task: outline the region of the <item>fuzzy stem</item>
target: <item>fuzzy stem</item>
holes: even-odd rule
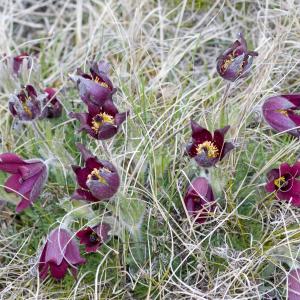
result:
[[[220,119],[220,126],[221,128],[225,126],[227,122],[226,109],[226,102],[229,95],[229,91],[231,86],[231,84],[230,82],[226,84],[225,89],[221,102]]]

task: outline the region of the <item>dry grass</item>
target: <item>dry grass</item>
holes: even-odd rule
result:
[[[298,1],[206,1],[210,4],[197,11],[200,2],[185,1],[77,0],[36,1],[32,0],[0,0],[0,53],[16,54],[24,50],[42,52],[45,63],[42,67],[41,87],[56,84],[61,90],[60,96],[66,113],[82,104],[68,77],[79,66],[85,66],[90,59],[106,58],[113,66],[112,79],[119,88],[116,102],[121,110],[130,109],[131,114],[118,138],[106,143],[110,158],[118,165],[122,178],[121,194],[134,203],[145,202],[146,210],[142,217],[127,222],[128,232],[133,233],[141,227],[135,223],[141,220],[148,259],[140,265],[140,270],[133,272],[125,261],[132,248],[131,244],[116,238],[103,251],[101,259],[94,258],[94,270],[82,269],[76,282],[70,277],[59,284],[50,279],[43,283],[39,281],[35,271],[36,253],[41,240],[34,240],[34,234],[44,234],[57,219],[60,223],[65,213],[60,208],[62,200],[71,194],[74,183],[70,177],[69,163],[79,158],[73,144],[82,137],[71,133],[76,124],[65,117],[58,123],[40,124],[41,130],[50,132],[48,144],[58,150],[53,154],[59,158],[43,196],[42,206],[20,217],[15,215],[11,205],[3,209],[0,236],[1,267],[0,271],[1,299],[262,299],[262,295],[272,290],[281,299],[285,298],[287,266],[297,261],[299,240],[299,210],[269,198],[263,191],[266,171],[284,161],[293,162],[298,156],[300,148],[299,142],[284,135],[272,133],[261,118],[260,107],[266,97],[276,93],[299,92],[300,22],[300,5]],[[232,84],[226,108],[228,122],[231,126],[229,137],[238,146],[209,176],[217,196],[218,207],[214,216],[204,225],[196,225],[187,217],[182,204],[185,188],[192,178],[202,172],[184,154],[184,148],[190,137],[189,121],[191,117],[211,129],[220,127],[220,106],[225,84],[216,74],[215,59],[235,38],[242,30],[251,47],[260,53],[249,79]],[[7,109],[8,89],[3,89],[0,94],[1,151],[15,151],[29,157],[38,153],[43,156],[48,151],[35,138],[30,127],[18,127],[12,121]],[[102,144],[86,139],[96,154],[105,157]],[[85,219],[78,219],[75,228],[85,225]],[[100,209],[102,217],[108,211],[109,207]],[[117,201],[114,208],[121,215]],[[286,255],[285,261],[279,258]]]

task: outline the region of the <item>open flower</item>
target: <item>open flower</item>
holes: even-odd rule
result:
[[[225,79],[231,81],[235,81],[236,79],[244,77],[248,75],[251,65],[252,65],[253,57],[258,55],[258,53],[254,51],[248,51],[247,47],[247,43],[242,34],[239,34],[239,39],[234,42],[224,53],[217,58],[217,70],[220,76]]]
[[[38,266],[40,278],[44,280],[47,276],[49,269],[51,274],[55,279],[59,280],[63,278],[66,274],[68,267],[70,268],[72,273],[75,278],[77,274],[77,265],[85,264],[85,259],[80,256],[79,248],[75,241],[73,240],[71,234],[65,229],[61,228],[57,228],[52,230],[44,246],[40,257]]]
[[[299,268],[297,269],[293,269],[289,272],[287,280],[288,286],[288,295],[287,299],[290,300],[299,300],[300,298],[300,270]]]
[[[184,198],[184,202],[187,210],[190,215],[196,217],[196,222],[200,223],[204,223],[208,216],[209,212],[213,211],[215,207],[214,202],[214,197],[213,192],[211,186],[206,178],[202,177],[196,177],[191,183],[187,190],[186,194]]]
[[[5,191],[9,193],[12,192],[21,197],[21,201],[19,203],[16,208],[16,212],[21,212],[32,204],[39,197],[46,182],[48,175],[48,170],[46,165],[42,161],[38,159],[24,160],[17,155],[13,153],[4,153],[0,155],[0,170],[1,170],[7,173],[12,174],[7,180],[4,184]]]
[[[191,120],[192,136],[192,143],[188,144],[186,149],[188,154],[195,159],[199,166],[207,168],[215,165],[218,161],[222,160],[227,153],[234,148],[233,144],[228,142],[224,142],[224,137],[228,130],[229,130],[230,126],[215,130],[213,135],[206,129],[198,125],[195,121]]]
[[[296,113],[300,110],[300,94],[290,94],[288,95],[280,95],[271,97],[265,100],[262,109],[264,118],[269,125],[274,129],[279,132],[286,131],[290,134],[299,138],[300,134],[300,128],[296,128],[300,126],[300,115]]]
[[[95,202],[111,198],[117,191],[119,187],[120,183],[119,176],[115,167],[109,162],[105,160],[100,160],[96,157],[81,144],[77,144],[77,147],[81,153],[85,162],[85,167],[82,168],[78,166],[72,166],[73,170],[76,175],[77,181],[80,187],[76,190],[72,197],[73,199],[90,201]]]
[[[90,74],[85,73],[78,69],[77,71],[77,75],[72,75],[71,79],[77,83],[77,85],[81,99],[88,105],[94,105],[99,106],[103,105],[106,100],[110,97],[114,91],[113,85],[108,76],[109,70],[109,64],[103,61],[96,63],[92,63],[90,70]]]
[[[105,223],[103,223],[93,227],[89,227],[89,226],[84,229],[79,231],[76,235],[80,240],[80,244],[85,244],[85,249],[87,253],[92,252],[96,252],[99,247],[108,239],[108,233],[111,229],[109,225]]]
[[[108,139],[112,137],[117,133],[120,126],[126,118],[128,114],[128,112],[119,113],[116,107],[111,100],[107,100],[103,106],[99,107],[88,105],[88,113],[75,113],[71,112],[69,117],[73,117],[80,121],[81,124],[79,130],[80,131],[84,130],[91,136],[96,139],[101,140]]]
[[[280,165],[279,169],[273,169],[269,171],[267,175],[268,181],[265,187],[267,192],[275,192],[276,197],[280,200],[292,201],[290,202],[296,206],[300,206],[300,180],[296,178],[300,177],[300,162],[296,162],[295,164],[291,166],[287,163],[284,163]]]
[[[51,88],[45,88],[44,91],[48,97],[44,98],[42,112],[41,118],[57,118],[61,116],[62,112],[62,105],[56,96],[57,92],[55,89]]]
[[[9,109],[11,113],[14,117],[18,117],[22,121],[31,121],[37,118],[41,115],[41,104],[47,95],[43,94],[38,95],[36,89],[31,85],[27,85],[22,89],[20,90],[18,94],[12,94],[9,99]]]

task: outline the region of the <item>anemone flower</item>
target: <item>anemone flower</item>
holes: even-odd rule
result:
[[[53,118],[57,118],[61,116],[62,112],[62,105],[57,97],[57,92],[55,89],[51,88],[45,88],[44,91],[48,97],[44,98],[43,104],[43,108],[41,117],[44,118],[49,118],[49,119]]]

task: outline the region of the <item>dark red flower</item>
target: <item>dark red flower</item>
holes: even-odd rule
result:
[[[46,95],[42,94],[38,95],[36,89],[31,85],[27,85],[22,89],[20,90],[18,94],[12,94],[9,99],[9,109],[11,113],[14,117],[18,117],[22,121],[31,121],[37,118],[41,115],[41,104],[46,97]]]
[[[271,97],[265,100],[262,109],[264,118],[269,125],[274,129],[279,132],[285,131],[290,134],[299,138],[300,134],[300,129],[296,127],[300,127],[300,115],[297,113],[300,109],[300,94],[290,94],[288,95],[280,95]]]
[[[300,298],[300,268],[296,269],[293,269],[289,272],[288,277],[288,295],[287,299],[290,300],[299,300]]]
[[[86,248],[85,249],[87,253],[94,252],[96,252],[99,247],[108,239],[108,233],[111,229],[109,225],[105,223],[103,223],[93,227],[87,227],[84,229],[79,231],[76,235],[80,240],[80,244],[85,244]]]
[[[73,199],[84,200],[93,202],[97,202],[103,200],[111,198],[117,191],[119,187],[120,183],[119,176],[115,167],[109,162],[105,160],[100,160],[96,157],[88,150],[81,144],[77,144],[77,147],[81,153],[85,162],[85,167],[83,168],[76,166],[72,166],[73,170],[76,175],[77,181],[80,187],[75,192],[72,197]]]
[[[53,277],[58,280],[62,279],[66,274],[68,267],[70,268],[72,273],[75,278],[77,274],[77,270],[76,266],[80,265],[85,263],[85,259],[80,256],[79,248],[75,241],[72,238],[71,234],[67,230],[60,228],[55,228],[50,234],[44,246],[40,257],[38,266],[40,279],[44,280],[47,276],[49,269],[52,276]]]
[[[267,176],[268,182],[265,187],[267,192],[271,193],[275,192],[276,197],[280,200],[292,201],[290,202],[296,206],[300,206],[300,181],[298,178],[300,175],[300,162],[296,162],[295,164],[291,166],[287,162],[280,165],[279,169],[273,169],[268,172]]]
[[[228,142],[224,142],[224,137],[228,130],[229,130],[230,126],[215,130],[213,135],[206,129],[198,125],[195,121],[191,120],[192,136],[192,143],[188,144],[186,149],[188,154],[195,159],[199,166],[207,168],[215,165],[219,161],[223,159],[226,154],[234,148],[233,144]]]
[[[16,212],[20,212],[31,205],[39,197],[46,182],[48,175],[48,170],[46,165],[42,161],[38,159],[24,160],[17,155],[13,153],[4,153],[0,155],[0,170],[1,170],[7,173],[12,174],[7,180],[4,184],[5,191],[9,193],[12,192],[21,197],[21,201],[19,203],[16,208]]]
[[[111,98],[111,96],[114,91],[113,85],[108,76],[109,70],[109,64],[103,61],[96,63],[92,63],[90,70],[90,74],[85,73],[78,69],[76,75],[71,76],[71,79],[75,81],[79,90],[79,94],[84,103],[90,106],[102,106],[107,99]]]
[[[196,222],[200,223],[204,223],[208,216],[210,212],[214,211],[215,207],[214,198],[213,192],[211,186],[206,178],[202,177],[196,177],[191,183],[187,190],[186,194],[184,198],[184,202],[187,210],[190,215],[196,217]]]
[[[119,113],[116,107],[111,100],[107,100],[103,106],[99,107],[88,105],[88,113],[75,113],[71,112],[69,116],[78,119],[81,124],[79,130],[80,131],[84,130],[91,136],[96,139],[101,140],[108,139],[112,137],[117,133],[120,126],[126,118],[128,114],[128,112]]]
[[[234,42],[224,53],[217,58],[217,70],[220,76],[225,79],[231,81],[235,81],[236,79],[244,77],[248,75],[251,65],[252,65],[253,57],[258,55],[258,53],[254,51],[248,51],[247,47],[247,43],[242,34],[239,34],[239,39]]]
[[[47,94],[47,98],[44,99],[43,104],[42,114],[41,117],[44,118],[57,118],[61,116],[62,112],[62,105],[56,96],[57,95],[57,91],[55,89],[51,88],[47,88],[43,91]]]
[[[26,64],[26,68],[29,69],[30,69],[32,64],[29,54],[25,52],[24,52],[19,55],[12,58],[13,62],[13,71],[15,75],[18,75],[20,71],[21,67],[23,64],[24,63]]]

